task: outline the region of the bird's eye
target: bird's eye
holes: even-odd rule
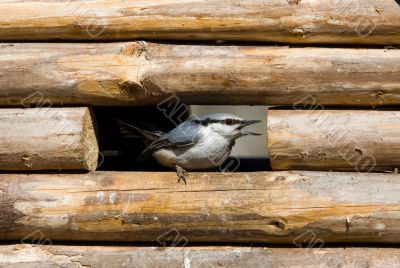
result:
[[[235,122],[231,119],[226,119],[225,122],[227,125],[233,125],[234,123]]]

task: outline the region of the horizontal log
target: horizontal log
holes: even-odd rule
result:
[[[400,192],[399,175],[389,174],[337,173],[335,172],[284,172],[234,173],[190,173],[187,185],[176,183],[176,173],[135,172],[131,173],[97,172],[86,174],[25,175],[17,174],[0,174],[0,240],[38,240],[109,241],[198,242],[257,242],[299,244],[311,240],[328,242],[365,242],[400,243]]]
[[[400,265],[399,255],[400,249],[394,248],[325,248],[319,249],[320,243],[313,248],[277,248],[255,247],[215,247],[164,247],[100,246],[76,246],[46,245],[21,245],[12,245],[0,246],[0,266],[20,268],[25,267],[76,267],[107,267],[111,268],[118,267],[235,267],[280,267],[284,268],[301,267],[318,267],[325,268],[340,267],[357,268],[361,266],[374,268],[383,267],[396,267]]]
[[[368,49],[265,47],[253,46],[214,46],[174,45],[138,42],[127,43],[75,44],[37,44],[21,43],[0,48],[0,83],[2,87],[0,94],[0,105],[24,105],[48,103],[59,104],[104,105],[153,105],[166,100],[174,94],[187,104],[252,104],[285,105],[312,103],[327,105],[389,105],[400,104],[400,50]]]
[[[0,109],[0,170],[70,170],[93,170],[97,167],[98,149],[97,142],[94,130],[91,114],[88,108],[49,108],[19,109]]]
[[[346,110],[269,110],[268,115],[268,148],[271,164],[273,170],[290,170],[295,169],[318,170],[353,171],[363,172],[378,171],[389,171],[393,172],[396,168],[400,168],[400,112],[396,111]]]
[[[400,6],[398,1],[346,0],[321,1],[303,0],[233,0],[229,1],[209,0],[162,0],[142,1],[134,0],[128,1],[118,0],[110,2],[106,0],[96,1],[8,0],[0,4],[0,40],[79,40],[142,39],[209,40],[238,40],[295,43],[378,44],[400,44]]]

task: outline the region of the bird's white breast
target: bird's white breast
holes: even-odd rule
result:
[[[199,135],[199,139],[196,144],[183,147],[171,148],[166,147],[158,150],[152,154],[161,165],[169,167],[173,167],[177,165],[189,170],[199,170],[213,168],[220,166],[229,156],[231,151],[231,142],[227,139],[216,133],[209,128],[203,127],[197,135]]]

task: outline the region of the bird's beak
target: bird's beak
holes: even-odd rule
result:
[[[240,129],[244,128],[244,127],[258,123],[262,122],[259,120],[246,120],[248,121],[244,121],[239,128]],[[244,136],[247,135],[251,135],[258,136],[262,134],[246,131],[242,131],[242,135]]]
[[[263,134],[257,133],[246,131],[242,131],[242,136],[251,135],[255,136],[259,136]]]
[[[240,128],[242,128],[246,126],[252,125],[258,123],[262,122],[259,120],[247,120],[242,123]]]

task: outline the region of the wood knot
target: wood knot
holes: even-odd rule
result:
[[[361,148],[357,147],[356,146],[354,150],[356,150],[354,151],[360,154],[361,155],[363,155],[363,150]]]
[[[291,31],[291,32],[296,35],[301,36],[303,38],[305,38],[307,34],[307,31],[301,28],[296,28]]]
[[[288,0],[286,1],[290,4],[288,5],[296,5],[300,3],[302,1],[300,0]]]
[[[125,46],[121,49],[121,53],[124,55],[140,57],[143,53],[147,52],[147,48],[145,42],[134,42],[136,43],[132,43]]]
[[[378,98],[382,98],[384,95],[384,93],[380,91],[379,90],[376,94],[377,99]]]
[[[278,229],[284,230],[286,225],[285,221],[284,221],[280,219],[272,219],[268,221],[267,220],[267,225],[270,225],[275,227],[276,228],[280,228]]]
[[[129,81],[121,81],[119,84],[120,93],[124,96],[129,97],[127,98],[132,98],[138,94],[138,92],[141,92],[142,90],[142,86],[136,83]]]
[[[22,160],[25,166],[29,168],[32,168],[33,164],[32,166],[32,161],[31,157],[27,155],[23,155],[22,158]]]

